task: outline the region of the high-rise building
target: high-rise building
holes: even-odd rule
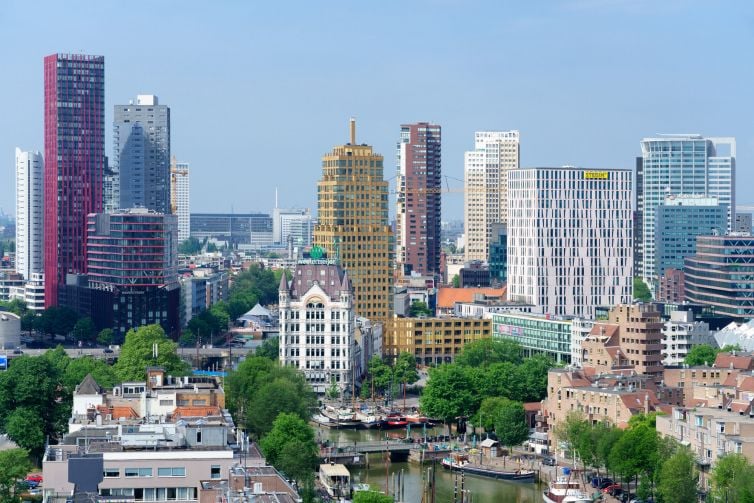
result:
[[[323,175],[318,184],[318,222],[314,231],[314,244],[326,250],[329,257],[339,259],[341,265],[347,272],[353,286],[356,314],[376,322],[386,323],[392,316],[392,302],[390,296],[392,281],[391,250],[393,237],[388,217],[388,184],[383,177],[383,156],[376,154],[371,146],[364,144],[356,145],[356,123],[352,118],[349,144],[334,147],[331,153],[325,155],[322,161]]]
[[[120,203],[119,208],[124,209],[141,207],[165,214],[171,212],[170,201],[170,109],[165,105],[160,105],[156,95],[139,95],[127,105],[114,105],[113,148],[113,169],[119,178]]]
[[[40,152],[23,151],[17,147],[15,151],[16,169],[16,271],[22,274],[28,281],[34,273],[42,273],[44,269],[44,252],[43,248],[44,226],[44,182],[43,159]]]
[[[226,243],[231,246],[241,249],[258,249],[272,244],[272,217],[267,214],[256,213],[250,214],[192,213],[190,217],[190,236],[201,240],[208,239]]]
[[[272,219],[272,240],[273,244],[286,246],[289,245],[300,247],[306,247],[311,246],[313,226],[311,214],[309,208],[279,208],[277,204],[277,190],[276,193],[276,205],[273,210]]]
[[[696,253],[696,238],[700,235],[725,235],[728,219],[728,206],[723,204],[718,204],[717,199],[713,197],[697,196],[668,196],[662,204],[656,208],[655,219],[655,254],[656,274],[657,278],[662,278],[667,269],[683,269],[684,259]]]
[[[115,213],[120,207],[120,181],[118,173],[113,168],[109,161],[109,159],[106,155],[105,159],[103,183],[103,211],[106,213]]]
[[[651,285],[657,284],[657,269],[655,243],[656,210],[664,201],[668,194],[702,195],[717,198],[719,204],[725,204],[729,210],[726,232],[732,229],[732,215],[735,211],[735,172],[736,144],[734,138],[709,138],[698,135],[661,135],[655,138],[646,138],[641,141],[642,157],[642,185],[639,190],[641,195],[637,200],[638,210],[642,216],[642,235],[635,238],[642,241],[641,246],[643,255],[638,274]]]
[[[44,216],[44,263],[46,287],[45,296],[46,307],[58,304],[58,287],[65,284],[66,274],[86,273],[86,216],[91,213],[100,213],[103,208],[104,147],[104,57],[78,54],[54,54],[44,58],[44,102],[45,160],[44,191],[45,195]]]
[[[191,227],[190,202],[190,188],[189,163],[177,162],[174,156],[172,157],[170,171],[170,213],[177,215],[178,221],[178,241],[182,242],[189,238]]]
[[[492,223],[506,223],[508,208],[508,186],[507,182],[510,170],[519,168],[520,156],[519,131],[475,132],[475,150],[465,152],[464,165],[464,180],[465,186],[464,209],[465,235],[465,261],[476,260],[487,261],[489,253],[489,245],[492,238]]]
[[[696,254],[686,258],[684,267],[685,289],[686,300],[690,302],[710,306],[715,314],[746,320],[754,317],[754,288],[750,278],[754,276],[754,237],[750,234],[739,233],[725,236],[697,236]]]
[[[354,314],[352,292],[348,276],[334,260],[304,259],[297,264],[290,286],[284,273],[281,278],[279,290],[280,326],[280,365],[295,367],[302,371],[315,392],[323,395],[333,382],[342,391],[352,392],[356,352],[354,347]]]
[[[414,271],[422,275],[439,274],[441,242],[441,127],[437,125],[421,122],[413,124],[401,125],[400,139],[397,145],[398,171],[396,181],[396,264],[400,275],[407,275]]]
[[[613,169],[596,171],[570,167],[556,168],[529,168],[510,171],[508,181],[508,300],[535,305],[538,311],[549,314],[593,317],[597,306],[611,306],[632,301],[633,250],[631,237],[632,225],[632,174],[630,170]]]

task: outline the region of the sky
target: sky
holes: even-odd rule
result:
[[[394,188],[396,142],[401,123],[430,121],[443,126],[442,172],[451,188],[463,185],[463,152],[473,148],[474,131],[518,129],[521,134],[521,166],[575,165],[591,168],[633,168],[641,138],[661,133],[692,133],[737,137],[737,203],[753,205],[754,112],[754,1],[643,0],[483,1],[470,0],[288,1],[49,1],[5,0],[0,3],[0,94],[4,99],[0,121],[0,201],[0,210],[14,214],[14,148],[43,151],[43,56],[57,52],[105,55],[107,155],[111,155],[113,105],[127,103],[138,94],[154,94],[171,108],[172,154],[191,165],[191,211],[196,212],[270,212],[278,187],[280,207],[310,207],[316,214],[316,183],[321,174],[321,155],[348,141],[348,118],[357,118],[357,141],[373,145],[385,158],[385,176]],[[443,218],[462,219],[463,195],[443,194]]]

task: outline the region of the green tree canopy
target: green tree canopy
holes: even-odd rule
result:
[[[664,503],[685,503],[697,500],[697,484],[698,476],[695,465],[695,460],[691,452],[687,449],[679,449],[678,451],[662,463],[661,467],[658,487],[658,491],[661,496]]]
[[[652,299],[652,295],[648,287],[644,281],[639,277],[634,277],[633,282],[633,298],[639,301],[644,302],[650,302]]]
[[[9,413],[5,420],[5,429],[9,436],[21,447],[30,451],[40,453],[45,441],[45,426],[43,418],[40,417],[35,410],[24,407],[18,407]]]
[[[711,477],[713,502],[746,503],[754,502],[754,468],[747,458],[740,454],[729,454],[720,458],[712,471]]]
[[[529,436],[529,429],[526,423],[525,411],[522,404],[523,403],[507,400],[499,407],[495,421],[495,431],[501,444],[510,447],[516,446],[522,444]]]
[[[0,501],[5,502],[20,501],[17,492],[17,481],[24,478],[28,472],[32,470],[33,466],[30,460],[28,451],[21,449],[0,450]]]
[[[522,349],[520,345],[512,341],[505,339],[497,339],[487,338],[471,342],[465,345],[461,354],[455,358],[455,362],[459,365],[473,367],[488,366],[495,363],[510,363],[519,364],[523,361],[522,356]]]
[[[399,354],[393,367],[393,371],[395,380],[406,385],[416,383],[419,379],[419,374],[417,370],[417,363],[413,354],[404,351]]]
[[[442,419],[446,424],[461,416],[470,416],[475,412],[481,402],[481,398],[474,384],[476,380],[472,375],[475,369],[458,365],[442,365],[436,368],[429,369],[429,381],[420,398],[421,409],[423,413],[430,417]]]
[[[270,337],[264,340],[264,341],[261,345],[257,347],[254,354],[257,356],[268,358],[274,361],[279,361],[279,336],[274,337]]]
[[[692,348],[688,353],[684,361],[687,365],[692,366],[704,365],[706,364],[711,366],[715,360],[719,350],[708,344],[700,344],[692,347]]]
[[[457,274],[455,275],[454,275],[451,281],[452,287],[457,288],[461,287],[460,286],[460,278],[458,274]]]
[[[314,438],[314,433],[311,427],[296,414],[281,413],[276,417],[268,434],[261,439],[260,446],[267,462],[297,481],[306,480],[316,468],[319,462],[317,445]]]
[[[394,499],[390,496],[384,494],[378,491],[371,490],[367,491],[359,491],[354,494],[353,499],[353,503],[393,503]]]
[[[500,415],[500,411],[508,404],[509,400],[505,398],[497,396],[484,398],[482,401],[479,409],[473,420],[473,424],[481,426],[486,431],[493,431],[495,428],[495,420]]]
[[[105,328],[99,332],[97,336],[97,343],[101,345],[109,345],[113,343],[114,339],[114,331],[110,328]]]
[[[415,300],[410,304],[409,315],[410,317],[429,316],[433,315],[431,311],[425,302]]]
[[[115,369],[102,360],[89,356],[83,356],[76,358],[70,359],[63,376],[63,383],[66,389],[69,393],[73,393],[75,387],[83,381],[87,374],[91,374],[92,376],[99,385],[106,388],[111,388],[118,384]]]
[[[185,255],[195,255],[201,252],[202,244],[196,237],[190,237],[178,245],[178,253]]]
[[[384,361],[380,356],[376,355],[370,359],[368,366],[368,371],[370,379],[374,386],[376,392],[379,393],[383,392],[389,388],[393,378],[392,368],[384,362]]]
[[[175,376],[188,374],[190,366],[178,356],[176,343],[169,339],[160,325],[154,324],[129,330],[127,334],[114,370],[119,380],[124,381],[142,380],[145,376],[145,369],[150,366],[158,366],[164,368],[167,373]],[[157,358],[153,353],[153,346],[157,344]]]
[[[89,317],[83,317],[76,321],[72,331],[72,335],[76,341],[90,341],[94,339],[96,329],[93,320]]]

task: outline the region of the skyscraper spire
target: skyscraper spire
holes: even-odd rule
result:
[[[350,144],[352,145],[356,145],[356,120],[353,116],[350,119]]]

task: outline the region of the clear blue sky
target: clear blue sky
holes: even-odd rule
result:
[[[271,211],[275,186],[279,187],[281,206],[316,207],[316,182],[320,175],[320,156],[347,139],[347,118],[358,117],[358,141],[370,143],[386,157],[386,179],[395,175],[395,143],[401,123],[428,120],[443,126],[443,173],[456,179],[463,176],[463,152],[472,148],[474,130],[520,129],[523,166],[572,164],[587,167],[633,167],[641,138],[663,132],[696,132],[712,136],[738,137],[738,203],[754,205],[754,176],[750,168],[754,155],[754,2],[583,0],[552,2],[448,0],[356,1],[128,1],[48,1],[13,0],[0,2],[0,45],[2,49],[0,143],[0,208],[13,214],[13,148],[43,150],[43,56],[57,52],[82,52],[106,56],[106,111],[107,151],[110,155],[112,107],[142,94],[155,94],[172,109],[172,154],[191,163],[192,211]],[[443,200],[445,218],[462,218],[462,194],[447,194]]]

